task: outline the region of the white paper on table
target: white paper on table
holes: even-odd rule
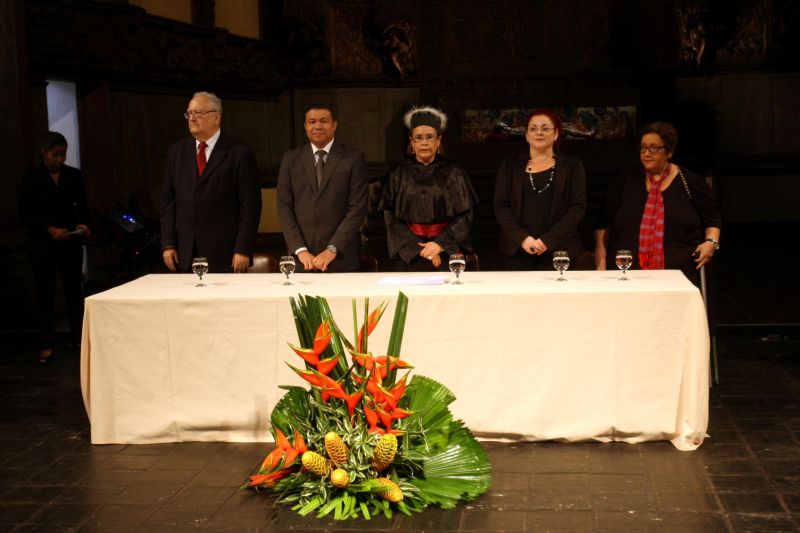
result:
[[[388,276],[379,279],[377,283],[380,286],[399,286],[422,285],[440,285],[446,283],[447,277],[443,276],[406,277],[398,276]]]

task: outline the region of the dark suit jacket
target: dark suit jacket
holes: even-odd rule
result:
[[[548,247],[548,254],[556,250],[566,250],[573,259],[582,253],[584,249],[577,231],[578,226],[584,215],[586,207],[586,176],[582,162],[578,159],[559,152],[556,156],[556,166],[553,185],[553,200],[551,205],[548,229],[545,233],[534,237],[541,239]],[[526,152],[516,156],[510,156],[504,160],[496,178],[494,201],[494,210],[501,229],[501,233],[498,245],[500,251],[512,257],[520,248],[520,244],[528,235],[526,228],[522,226],[523,212],[523,186],[530,183],[524,170],[530,155]]]
[[[346,272],[358,270],[360,263],[360,227],[367,213],[368,179],[364,155],[359,151],[334,141],[326,160],[321,187],[317,187],[314,155],[309,143],[285,153],[280,168],[277,186],[277,204],[279,218],[289,253],[294,253],[298,248],[305,247],[314,255],[320,254],[330,243],[338,249],[337,258],[330,264],[328,272]]]
[[[187,138],[170,146],[167,156],[167,170],[161,196],[161,249],[177,248],[180,270],[190,269],[193,252],[208,259],[210,271],[229,272],[233,253],[252,256],[261,212],[261,199],[257,164],[251,148],[244,143],[221,133],[201,177],[197,175],[195,139]]]
[[[42,164],[26,172],[20,187],[18,208],[20,218],[31,239],[47,242],[55,242],[47,232],[49,226],[61,227],[73,232],[78,224],[89,224],[90,215],[87,203],[83,176],[80,170],[63,164],[60,170],[59,185],[55,184],[48,171]]]

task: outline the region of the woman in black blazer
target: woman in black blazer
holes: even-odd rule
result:
[[[83,252],[83,238],[88,235],[88,225],[89,213],[84,186],[84,180],[80,170],[64,164],[66,158],[67,142],[62,134],[49,131],[40,144],[41,163],[26,174],[21,185],[19,200],[19,213],[30,240],[30,258],[37,291],[37,308],[39,324],[40,362],[45,364],[52,353],[54,330],[54,311],[56,276],[60,276],[67,308],[73,343],[80,343],[83,308],[83,278],[82,274]]]
[[[506,257],[506,269],[511,270],[552,270],[552,252],[560,250],[566,251],[573,261],[584,251],[577,229],[586,209],[586,177],[583,165],[580,160],[557,151],[562,131],[561,121],[556,113],[548,110],[534,110],[528,118],[526,132],[529,150],[517,156],[510,156],[504,160],[497,174],[494,198],[494,210],[501,229],[498,247]]]

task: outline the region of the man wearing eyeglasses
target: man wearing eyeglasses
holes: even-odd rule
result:
[[[222,109],[221,100],[213,93],[199,92],[194,94],[184,114],[191,136],[170,146],[167,155],[167,170],[161,196],[161,240],[163,261],[170,271],[189,271],[193,257],[207,257],[210,272],[246,272],[249,266],[255,242],[261,209],[261,200],[257,164],[251,148],[246,144],[223,133],[220,128]]]
[[[277,206],[283,233],[289,252],[296,255],[301,266],[298,271],[346,272],[357,271],[360,265],[360,227],[367,213],[368,177],[363,153],[333,139],[338,124],[330,107],[322,104],[313,104],[304,113],[304,126],[309,143],[285,153],[280,167],[277,186]]]

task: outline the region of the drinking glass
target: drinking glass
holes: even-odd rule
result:
[[[456,275],[456,279],[452,284],[464,284],[459,278],[460,274],[465,270],[465,266],[466,264],[464,255],[460,253],[455,253],[449,256],[449,269]]]
[[[626,272],[632,264],[632,255],[630,250],[618,250],[615,257],[616,263],[617,268],[622,271],[622,277],[617,279],[624,281],[631,279],[626,276]]]
[[[292,274],[295,270],[296,265],[294,256],[280,256],[279,266],[280,270],[286,276],[286,280],[282,285],[293,285],[289,279]]]
[[[203,277],[208,271],[208,262],[207,258],[203,257],[197,257],[192,259],[192,270],[199,278],[199,283],[194,286],[199,287],[207,286],[201,281]]]
[[[553,255],[553,265],[559,272],[559,276],[555,281],[567,281],[567,279],[563,276],[563,272],[568,269],[570,263],[570,259],[566,251],[555,251]]]

